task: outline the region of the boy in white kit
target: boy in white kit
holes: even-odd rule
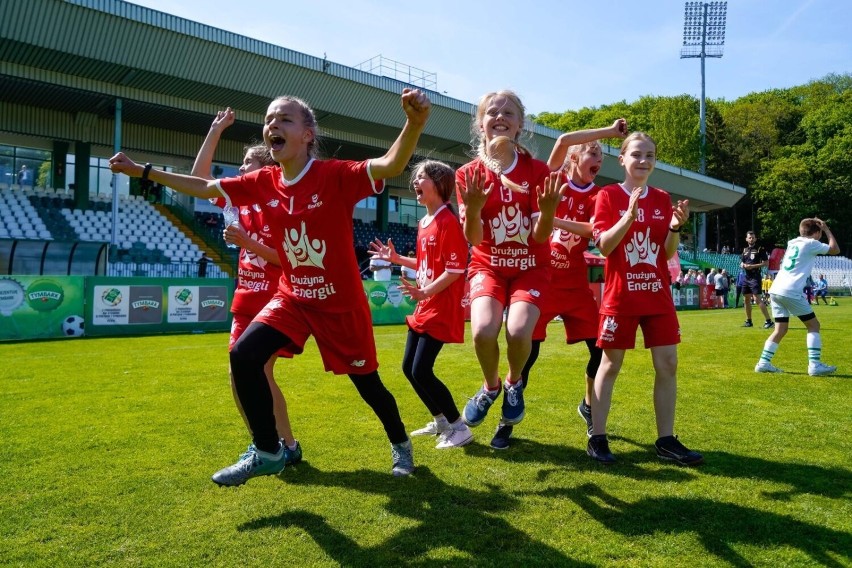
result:
[[[811,274],[817,255],[826,254],[837,255],[840,251],[838,243],[825,222],[817,218],[805,218],[800,222],[799,231],[800,236],[789,241],[780,269],[769,291],[771,299],[771,309],[776,324],[773,332],[765,343],[760,359],[755,368],[756,372],[778,373],[783,371],[771,364],[771,360],[788,329],[790,315],[797,316],[807,328],[808,374],[812,376],[818,376],[830,374],[836,371],[836,366],[827,365],[821,361],[821,347],[820,324],[803,292],[806,280]],[[828,244],[819,242],[823,232],[829,240]]]

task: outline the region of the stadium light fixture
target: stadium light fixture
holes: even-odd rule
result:
[[[727,1],[701,2],[690,1],[685,3],[683,42],[680,54],[680,58],[700,58],[701,62],[700,132],[700,161],[699,170],[702,174],[706,173],[706,114],[705,91],[705,59],[709,57],[716,58],[722,58],[725,40]]]

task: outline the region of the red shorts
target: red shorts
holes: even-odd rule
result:
[[[603,349],[633,349],[635,344],[637,328],[641,326],[644,339],[644,347],[648,348],[679,344],[681,341],[679,324],[675,310],[666,313],[642,316],[626,316],[601,314],[597,346]]]
[[[543,299],[550,291],[550,271],[546,268],[536,268],[522,272],[510,278],[503,277],[487,267],[477,267],[471,269],[471,274],[469,278],[470,290],[469,297],[471,301],[479,297],[491,297],[501,302],[504,307],[520,301],[527,302],[540,308],[540,304]]]
[[[313,335],[317,344],[326,370],[338,374],[365,374],[377,370],[378,366],[371,316],[366,300],[358,302],[347,312],[328,312],[303,307],[286,296],[276,296],[258,315],[254,320],[270,326],[282,333],[292,340],[292,344],[286,348],[296,353],[301,353],[308,338]]]
[[[229,352],[237,341],[247,328],[254,318],[245,314],[239,314],[235,313],[233,316],[228,348]],[[277,353],[278,357],[292,358],[295,354],[299,354],[303,351],[294,345],[289,345],[280,349]]]
[[[543,341],[546,337],[547,324],[557,316],[562,316],[566,337],[566,343],[571,344],[590,339],[596,339],[598,335],[599,314],[598,305],[590,288],[581,288],[563,289],[551,288],[549,293],[540,305],[541,315],[533,332],[533,341]]]

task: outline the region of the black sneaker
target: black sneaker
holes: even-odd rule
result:
[[[751,320],[746,320],[743,325],[742,327],[753,327],[753,324]]]
[[[587,426],[587,436],[591,437],[593,430],[593,424],[592,419],[591,410],[590,406],[585,403],[585,400],[582,400],[577,409],[578,413],[584,420]]]
[[[593,435],[589,438],[587,446],[587,454],[594,459],[606,465],[610,465],[615,463],[616,459],[609,449],[607,436],[604,434],[599,435]]]
[[[774,322],[770,320],[768,320],[764,323],[763,328],[766,329],[770,329],[774,327]]]
[[[505,424],[501,421],[498,426],[493,438],[490,443],[490,446],[495,449],[502,450],[509,448],[509,441],[513,431],[513,425]]]
[[[676,462],[681,465],[690,466],[694,466],[703,463],[704,459],[700,453],[688,449],[680,442],[676,436],[666,436],[658,439],[655,443],[656,453],[662,459]]]

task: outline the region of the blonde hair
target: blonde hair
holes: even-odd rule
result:
[[[649,142],[653,145],[655,150],[656,150],[657,145],[655,141],[651,136],[646,133],[639,131],[635,131],[627,136],[623,141],[619,151],[620,155],[624,154],[628,146],[632,141],[636,140],[640,140]]]
[[[244,146],[244,156],[248,156],[252,159],[257,160],[261,167],[275,165],[276,163],[272,156],[268,147],[263,144],[256,144],[258,145]]]
[[[293,103],[299,107],[303,118],[303,126],[312,131],[313,136],[312,140],[308,143],[308,155],[312,158],[317,158],[318,150],[317,150],[319,139],[317,121],[313,109],[303,99],[293,96],[287,95],[283,95],[273,99],[272,103],[278,102]]]
[[[601,153],[603,152],[601,144],[596,140],[573,145],[567,149],[566,156],[562,165],[562,170],[570,175],[575,165],[572,159],[573,156],[577,156],[590,149],[595,146],[601,149]]]
[[[487,93],[480,98],[474,115],[471,122],[471,144],[475,156],[482,158],[487,156],[487,146],[484,133],[480,127],[488,106],[493,99],[499,97],[505,97],[518,109],[520,116],[520,128],[512,142],[521,153],[531,156],[531,152],[521,144],[520,140],[523,130],[525,118],[525,108],[519,97],[514,91],[508,90],[501,90]]]

